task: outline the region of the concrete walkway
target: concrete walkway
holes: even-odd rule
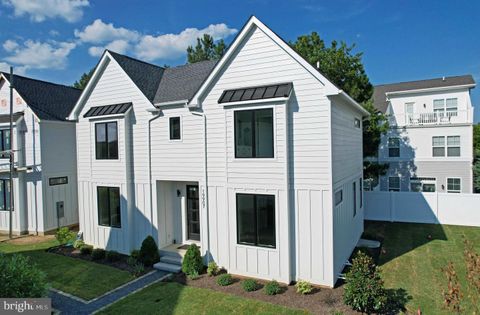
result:
[[[111,291],[99,297],[89,301],[85,301],[77,297],[55,290],[51,290],[49,295],[52,300],[52,307],[63,314],[91,314],[133,293],[142,289],[147,286],[156,282],[161,281],[167,277],[170,273],[159,271],[153,271],[145,275]]]

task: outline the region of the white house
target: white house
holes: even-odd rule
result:
[[[161,263],[157,267],[168,269],[173,257],[185,244],[198,243],[207,261],[213,260],[233,274],[276,280],[287,283],[302,278],[320,285],[333,286],[363,232],[362,162],[362,117],[369,114],[345,93],[337,88],[258,19],[251,17],[218,63],[208,61],[166,69],[108,51],[102,56],[90,82],[69,117],[77,122],[77,146],[80,228],[87,243],[125,253],[138,248],[146,235],[153,235],[161,249]]]
[[[13,115],[14,119],[13,133],[10,137],[9,124],[10,102],[10,74],[0,72],[0,151],[14,150],[14,169],[13,178],[14,206],[12,230],[15,234],[32,233],[42,234],[56,229],[60,226],[78,225],[75,130],[75,124],[66,120],[81,93],[78,89],[25,77],[14,75]],[[9,159],[8,155],[4,154],[0,157],[0,232],[7,232],[9,228],[9,211],[10,206]]]
[[[475,87],[475,83],[471,75],[460,76],[380,85],[375,87],[374,102],[377,109],[389,115],[390,125],[390,130],[382,139],[377,159],[382,163],[389,163],[389,168],[385,176],[381,176],[377,190],[388,191],[422,191],[426,192],[471,193],[473,178],[472,172],[473,152],[473,108],[470,96],[470,90]]]

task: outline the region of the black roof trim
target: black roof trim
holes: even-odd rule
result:
[[[276,98],[289,96],[293,87],[293,83],[289,82],[287,83],[283,83],[271,85],[265,85],[261,86],[249,87],[238,89],[225,90],[222,94],[218,101],[219,104],[224,103],[255,100]]]
[[[123,114],[127,112],[130,107],[131,109],[132,103],[130,102],[126,103],[123,103],[115,104],[100,106],[91,107],[84,115],[83,117],[85,118],[90,117],[94,117],[110,115]]]
[[[6,123],[10,121],[10,114],[4,114],[0,115],[0,123]],[[15,112],[17,113],[13,113],[13,122],[16,122],[19,118],[24,116],[24,113],[22,112]]]

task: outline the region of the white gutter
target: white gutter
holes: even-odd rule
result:
[[[148,167],[149,185],[149,189],[150,207],[151,215],[150,217],[153,221],[153,195],[152,188],[153,190],[152,183],[152,164],[151,143],[151,123],[158,118],[161,117],[161,112],[159,109],[155,108],[148,108],[147,111],[155,115],[155,116],[149,119],[148,122]],[[151,234],[153,237],[154,233],[154,224],[151,224]]]
[[[384,93],[388,96],[389,95],[393,95],[408,94],[424,92],[439,91],[457,89],[472,88],[476,86],[476,84],[467,84],[465,85],[455,85],[442,87],[438,87],[419,89],[408,90],[394,91]]]

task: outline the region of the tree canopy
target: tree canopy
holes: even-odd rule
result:
[[[95,68],[92,68],[89,72],[83,73],[79,80],[74,82],[73,87],[76,88],[81,89],[83,90],[85,88],[94,72]]]
[[[226,45],[223,39],[222,39],[217,42],[214,41],[213,37],[205,33],[202,38],[197,38],[197,43],[195,47],[191,46],[187,47],[187,57],[188,63],[195,63],[200,61],[211,60],[217,60],[222,57],[226,50]]]

